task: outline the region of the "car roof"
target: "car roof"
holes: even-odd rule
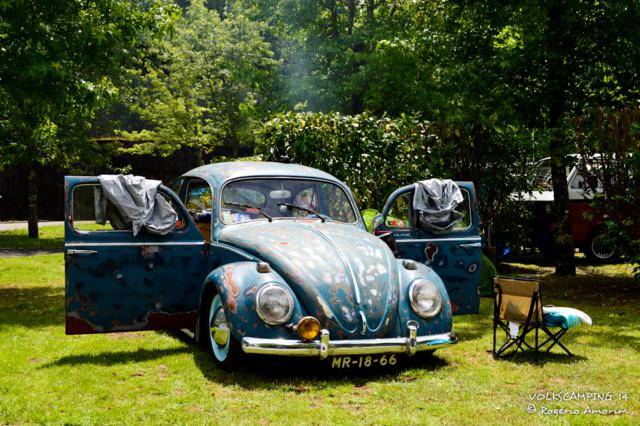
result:
[[[210,164],[198,167],[182,175],[182,177],[197,177],[205,180],[214,187],[218,187],[230,180],[247,177],[279,177],[283,176],[290,177],[319,179],[326,180],[342,184],[338,179],[327,173],[317,169],[297,164],[280,163],[276,162],[248,161],[232,161],[230,162],[222,162]]]

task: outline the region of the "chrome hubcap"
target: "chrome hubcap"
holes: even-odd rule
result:
[[[210,331],[214,341],[218,345],[224,347],[228,343],[230,334],[229,329],[224,311],[222,308],[219,308],[215,314],[210,326]]]

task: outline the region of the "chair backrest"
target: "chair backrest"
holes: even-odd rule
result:
[[[520,278],[502,277],[497,277],[494,281],[494,289],[496,301],[496,308],[500,319],[504,321],[511,321],[525,323],[530,312],[533,308],[531,321],[542,321],[542,305],[540,297],[540,282],[536,280]]]

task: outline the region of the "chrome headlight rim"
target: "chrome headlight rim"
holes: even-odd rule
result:
[[[292,317],[294,309],[294,301],[291,292],[284,286],[277,283],[272,282],[264,284],[260,287],[256,294],[255,303],[255,310],[260,319],[266,324],[273,326],[279,326],[287,323]],[[261,298],[266,291],[273,288],[277,288],[283,291],[286,298],[289,304],[288,310],[285,316],[277,321],[269,319],[262,309]]]
[[[409,288],[408,293],[410,304],[414,313],[418,316],[424,319],[429,319],[433,318],[439,314],[442,308],[443,301],[442,296],[437,285],[432,280],[425,278],[416,278],[411,284]],[[424,282],[428,285],[432,286],[435,291],[436,297],[435,309],[431,311],[427,312],[421,311],[417,305],[417,303],[414,299],[413,294],[414,290],[417,285],[425,285]]]

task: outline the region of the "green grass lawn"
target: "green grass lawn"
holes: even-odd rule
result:
[[[358,423],[381,424],[473,424],[602,423],[635,424],[640,423],[640,288],[623,268],[596,268],[574,278],[556,279],[547,275],[544,284],[545,303],[578,307],[591,314],[595,326],[570,331],[565,341],[578,356],[571,359],[561,355],[546,356],[537,366],[522,356],[506,361],[495,361],[487,352],[491,345],[491,302],[483,299],[481,315],[456,317],[455,326],[462,340],[458,346],[436,352],[435,356],[396,370],[352,375],[328,374],[315,361],[263,363],[251,362],[243,369],[230,374],[217,369],[204,353],[176,335],[157,332],[80,336],[65,336],[63,327],[64,269],[62,253],[22,258],[0,259],[0,424],[29,423],[171,423],[282,424]],[[612,395],[612,402],[561,401],[533,402],[539,411],[541,406],[583,411],[587,406],[596,409],[627,409],[630,414],[606,415],[571,414],[558,416],[526,413],[532,394],[548,392],[595,392]],[[544,274],[546,269],[516,264],[512,272]]]
[[[27,229],[4,231],[0,231],[0,249],[64,249],[64,234],[65,230],[63,225],[45,226],[39,228],[39,239],[28,238]],[[76,228],[83,230],[107,230],[112,229],[110,225],[100,225],[88,222],[75,223]]]
[[[22,229],[18,230],[0,231],[0,249],[60,249],[64,248],[64,226],[60,225],[58,226],[47,226],[39,228],[39,239],[28,238],[27,230]]]

